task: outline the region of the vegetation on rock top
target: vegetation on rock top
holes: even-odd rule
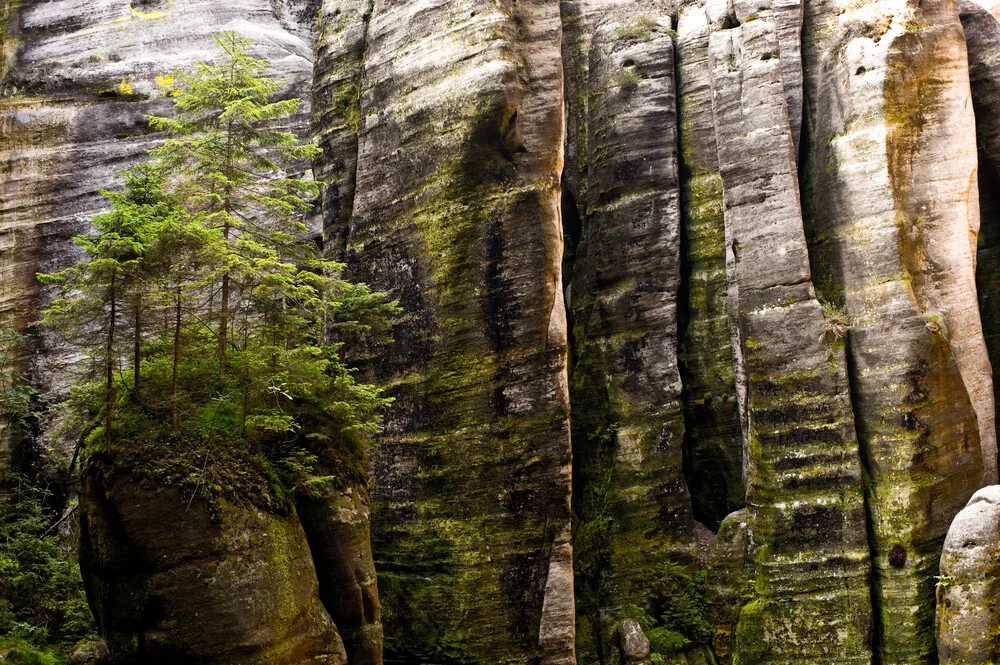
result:
[[[364,437],[379,429],[378,413],[389,402],[375,386],[358,383],[338,354],[346,341],[383,331],[399,308],[382,294],[340,278],[341,264],[326,260],[303,220],[319,190],[316,182],[292,175],[318,148],[274,127],[297,110],[299,99],[272,101],[281,84],[263,75],[267,62],[248,56],[250,42],[230,32],[218,36],[218,64],[197,63],[194,73],[177,75],[176,117],[149,117],[150,126],[168,133],[167,141],[151,152],[153,160],[124,172],[125,192],[103,192],[112,210],[93,218],[94,233],[76,238],[88,259],[61,271],[37,277],[58,290],[58,298],[44,311],[42,323],[61,331],[85,356],[68,408],[87,415],[81,423],[89,459],[105,470],[126,469],[152,487],[180,484],[204,501],[219,496],[275,509],[285,507],[289,490],[305,490],[318,479],[311,474],[317,463],[348,481],[360,473]]]

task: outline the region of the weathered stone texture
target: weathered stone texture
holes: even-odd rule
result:
[[[950,520],[983,481],[983,462],[975,404],[982,408],[979,423],[988,442],[992,424],[981,390],[986,385],[975,310],[970,241],[974,239],[975,160],[964,49],[954,3],[938,0],[921,6],[889,1],[856,6],[822,1],[807,4],[804,46],[810,154],[805,169],[811,248],[817,284],[826,300],[844,305],[851,327],[848,340],[853,408],[868,479],[866,485],[874,580],[876,655],[881,662],[930,663],[934,657],[934,579],[939,549]]]
[[[715,32],[710,37],[711,84],[725,207],[726,240],[736,292],[736,328],[746,364],[748,405],[747,510],[748,555],[753,565],[753,599],[741,610],[733,662],[747,664],[817,662],[869,664],[871,612],[868,594],[869,565],[859,455],[851,407],[843,343],[814,295],[800,207],[796,168],[775,25],[757,19],[734,29]]]
[[[373,534],[389,656],[471,662],[525,662],[539,655],[552,662],[572,662],[572,589],[546,590],[548,576],[566,578],[570,486],[566,333],[560,269],[562,242],[559,209],[563,130],[559,10],[553,2],[375,2],[367,19],[367,39],[360,71],[357,164],[346,251],[349,275],[391,292],[407,313],[393,332],[395,344],[371,349],[371,362],[364,363],[367,377],[390,386],[396,398],[374,459]],[[350,159],[350,142],[331,145],[330,160]],[[334,71],[341,56],[330,50],[334,63],[319,62],[322,69]]]
[[[336,625],[344,644],[350,665],[381,665],[383,637],[376,573],[372,555],[370,533],[369,500],[365,487],[348,485],[342,488],[327,485],[311,488],[311,494],[296,499],[297,512],[305,533],[316,569],[320,599]]]
[[[943,546],[937,588],[937,619],[938,655],[941,665],[985,665],[1000,661],[1000,559],[1000,486],[994,485],[979,490],[951,524]]]
[[[148,490],[140,487],[126,475],[106,477],[94,466],[85,475],[80,501],[81,521],[80,560],[90,603],[114,663],[164,665],[181,662],[230,663],[237,665],[299,665],[303,663],[346,665],[347,659],[337,630],[319,599],[317,579],[303,529],[293,515],[279,516],[221,501],[214,517],[200,502],[192,503],[179,490]]]
[[[708,60],[709,18],[702,5],[687,5],[680,10],[677,28],[677,61],[681,163],[681,191],[683,230],[682,261],[686,303],[682,301],[680,359],[684,386],[686,475],[695,517],[716,529],[725,516],[744,505],[742,438],[734,374],[733,352],[726,310],[727,292],[725,234],[723,215],[722,189],[711,103],[710,72]]]

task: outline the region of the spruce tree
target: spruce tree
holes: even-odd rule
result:
[[[364,336],[378,338],[400,311],[397,304],[367,286],[342,279],[343,265],[325,259],[303,221],[319,189],[316,183],[290,174],[306,167],[318,148],[276,128],[298,108],[299,100],[271,101],[281,85],[264,75],[268,63],[249,57],[250,42],[230,32],[216,37],[220,50],[216,64],[197,63],[193,74],[177,76],[176,117],[150,117],[151,126],[167,134],[162,146],[151,151],[154,162],[126,172],[124,194],[105,193],[113,210],[95,218],[95,233],[79,239],[91,260],[41,279],[60,288],[61,296],[45,314],[44,322],[68,332],[105,372],[101,383],[81,381],[74,394],[101,417],[85,434],[89,444],[102,440],[108,462],[163,482],[193,486],[196,493],[269,503],[286,488],[304,488],[315,462],[331,472],[358,475],[365,438],[379,429],[379,414],[389,401],[377,387],[360,383],[339,355],[345,342]],[[124,328],[133,333],[127,346],[123,341]]]
[[[301,237],[306,231],[301,214],[312,206],[309,202],[319,194],[315,181],[285,175],[298,161],[313,159],[320,150],[315,144],[299,142],[295,134],[275,128],[299,109],[300,99],[271,100],[280,90],[280,82],[264,76],[268,62],[249,56],[250,41],[230,31],[215,36],[221,56],[216,64],[198,62],[193,74],[180,74],[174,103],[179,112],[175,117],[149,117],[150,126],[171,136],[152,154],[174,174],[175,185],[190,211],[201,215],[206,224],[219,228],[227,244],[222,261],[229,267],[221,275],[217,334],[220,366],[224,372],[231,341],[231,323],[240,316],[244,302],[234,301],[233,293],[262,273],[280,274],[284,269],[278,263],[286,258],[300,261],[312,259],[311,252],[303,250]]]
[[[157,170],[148,164],[141,164],[123,173],[126,183],[125,192],[101,191],[102,195],[111,203],[111,211],[93,217],[94,233],[77,236],[73,241],[88,254],[88,259],[59,272],[37,275],[42,283],[58,287],[58,297],[43,313],[42,324],[60,329],[72,343],[88,352],[93,369],[103,373],[103,402],[102,409],[106,450],[110,453],[112,445],[112,424],[116,399],[115,371],[119,367],[123,331],[133,329],[133,392],[138,393],[140,384],[143,296],[149,285],[149,276],[144,269],[143,258],[157,234],[158,226],[176,212],[162,191],[162,179]]]

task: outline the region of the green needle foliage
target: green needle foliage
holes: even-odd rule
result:
[[[217,36],[219,56],[216,64],[197,63],[194,73],[180,76],[176,118],[152,117],[149,124],[169,137],[151,153],[155,161],[125,172],[125,193],[105,193],[112,210],[94,219],[94,233],[77,239],[90,258],[64,271],[38,277],[59,290],[59,297],[44,314],[43,323],[64,332],[91,360],[73,391],[74,403],[91,416],[84,429],[91,450],[104,450],[103,459],[156,485],[180,484],[207,499],[217,496],[279,508],[288,489],[307,489],[317,467],[334,476],[356,478],[360,472],[364,441],[379,428],[379,414],[389,402],[377,387],[360,383],[339,357],[344,342],[363,336],[380,337],[400,310],[386,295],[340,278],[343,265],[325,259],[302,221],[318,191],[317,183],[296,176],[319,149],[275,128],[297,110],[300,100],[271,101],[280,83],[263,76],[267,63],[248,56],[250,43],[231,32]]]

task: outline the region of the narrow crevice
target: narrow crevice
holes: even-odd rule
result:
[[[988,354],[993,371],[994,402],[1000,411],[1000,330],[1000,177],[994,164],[980,151],[979,170],[980,219],[981,224],[976,257],[976,283],[981,321]]]

